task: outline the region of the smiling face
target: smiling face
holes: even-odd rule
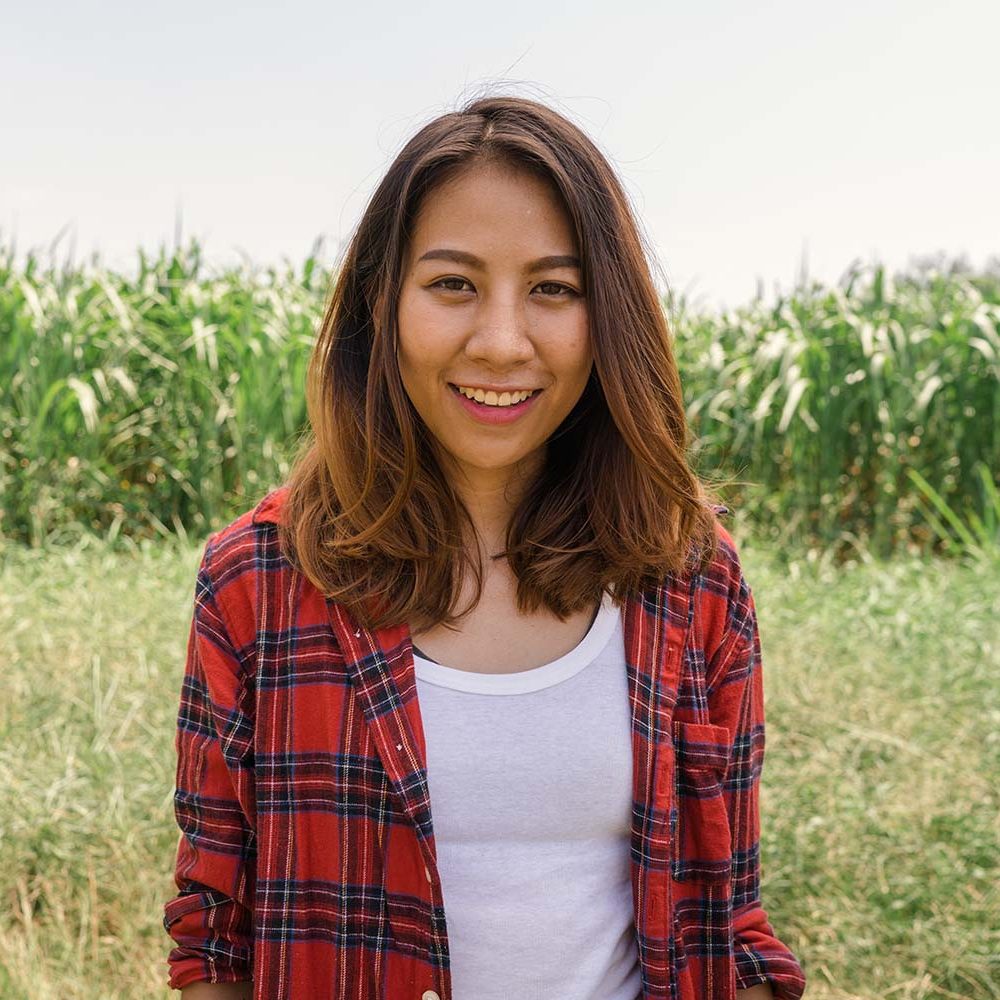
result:
[[[402,381],[415,409],[436,440],[446,467],[450,465],[476,490],[496,489],[516,475],[532,475],[544,460],[545,443],[583,395],[592,367],[588,314],[574,229],[556,190],[545,181],[525,171],[497,165],[476,165],[431,191],[422,203],[406,253],[398,311],[398,362]],[[504,395],[472,403],[454,387],[536,391],[529,400],[511,408],[488,405],[505,401]]]

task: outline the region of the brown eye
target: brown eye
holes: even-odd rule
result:
[[[537,288],[548,288],[558,290],[554,293],[550,292],[545,293],[554,297],[571,297],[578,294],[576,291],[568,286],[555,282],[542,282]],[[564,296],[560,293],[566,293]]]
[[[464,279],[453,277],[445,278],[433,283],[431,287],[441,287],[448,291],[462,291],[463,289],[459,288],[443,287],[450,283],[456,283],[460,285],[465,284],[470,284]]]

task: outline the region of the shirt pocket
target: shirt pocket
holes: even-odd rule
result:
[[[674,794],[676,809],[676,822],[673,841],[672,874],[676,881],[723,882],[730,879],[732,864],[732,843],[726,796],[723,787],[731,750],[729,730],[723,726],[674,720],[673,737],[675,755],[674,778]]]

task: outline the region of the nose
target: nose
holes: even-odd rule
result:
[[[466,343],[465,352],[470,359],[483,362],[493,370],[504,371],[530,360],[535,355],[535,348],[523,303],[496,298],[491,302],[487,301],[476,313],[473,330]]]

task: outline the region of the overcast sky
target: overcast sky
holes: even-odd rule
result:
[[[1000,85],[996,69],[1000,6],[995,0],[796,2],[524,3],[422,3],[205,2],[73,4],[61,2],[3,5],[0,21],[0,88],[5,96],[0,133],[0,243],[46,248],[66,225],[57,257],[99,255],[110,266],[134,268],[138,248],[173,247],[179,210],[183,237],[197,236],[210,262],[301,260],[320,235],[332,260],[394,155],[419,126],[486,88],[542,99],[581,124],[618,169],[672,287],[707,308],[750,301],[760,279],[766,297],[794,288],[804,259],[809,276],[835,283],[854,258],[902,269],[914,258],[943,252],[981,266],[1000,253]]]

